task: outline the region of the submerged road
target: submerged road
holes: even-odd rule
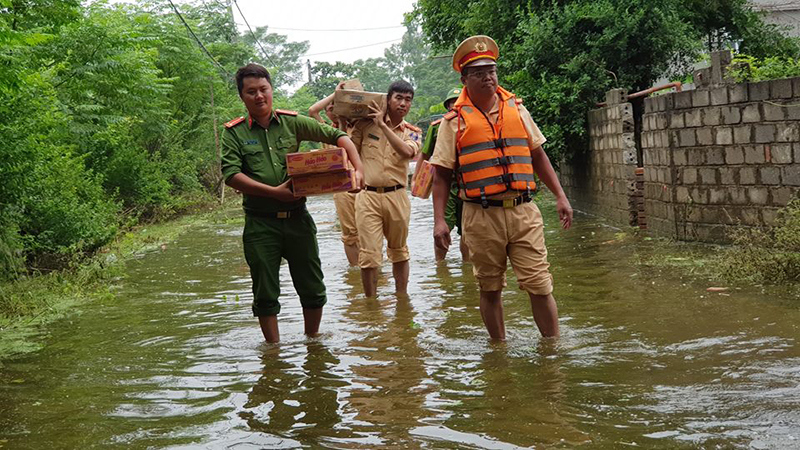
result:
[[[634,263],[654,250],[646,241],[616,238],[617,231],[594,219],[578,215],[572,231],[559,231],[554,211],[545,210],[546,234],[560,311],[562,338],[555,344],[539,340],[526,295],[518,290],[511,270],[505,298],[508,343],[489,344],[477,307],[477,292],[470,266],[461,264],[456,241],[444,266],[433,263],[431,201],[412,199],[410,296],[396,298],[389,263],[384,266],[377,299],[368,300],[362,295],[359,272],[347,268],[330,196],[310,199],[309,208],[315,217],[329,297],[323,318],[321,338],[307,340],[302,333],[302,313],[285,265],[282,270],[281,344],[266,345],[250,310],[250,279],[241,248],[242,219],[195,227],[162,250],[147,254],[127,264],[126,277],[114,286],[115,298],[82,305],[76,314],[51,326],[44,350],[5,362],[0,369],[0,448],[29,449],[56,448],[374,448],[626,448],[800,448],[800,301],[778,290],[742,289],[720,294],[706,293],[707,283],[682,278],[680,273]]]

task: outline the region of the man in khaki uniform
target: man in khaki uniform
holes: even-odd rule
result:
[[[360,247],[359,264],[361,268],[364,291],[368,297],[375,297],[377,288],[377,271],[381,263],[383,236],[387,241],[387,254],[392,263],[397,293],[406,294],[409,272],[407,239],[410,216],[410,202],[406,189],[409,162],[418,152],[421,140],[420,129],[403,121],[409,111],[413,100],[414,92],[413,87],[405,81],[396,81],[389,86],[386,111],[382,111],[373,104],[369,120],[362,120],[356,123],[350,135],[363,160],[366,188],[356,196],[356,214]]]
[[[499,54],[497,44],[488,36],[473,36],[461,42],[453,56],[453,68],[460,73],[464,89],[451,112],[444,116],[431,162],[436,168],[433,191],[434,203],[434,238],[437,246],[448,248],[450,244],[450,231],[445,219],[446,205],[454,172],[460,187],[460,195],[464,202],[462,223],[467,244],[471,251],[474,272],[480,288],[480,309],[482,318],[492,339],[505,340],[505,331],[501,293],[505,285],[506,263],[510,259],[521,289],[528,291],[535,321],[543,337],[559,336],[558,317],[544,239],[543,221],[537,206],[531,202],[531,189],[535,189],[534,172],[556,197],[558,214],[564,230],[572,224],[572,210],[546,154],[541,147],[546,140],[519,99],[498,85],[495,61]]]
[[[359,251],[358,234],[355,213],[355,201],[357,194],[348,192],[340,192],[333,195],[334,202],[341,229],[341,239],[343,243],[348,263],[352,266],[358,266]],[[323,109],[332,122],[332,126],[349,134],[352,127],[345,118],[336,116],[333,111],[334,103],[334,93],[312,105],[309,109],[309,116],[321,123],[325,123],[320,114]],[[345,82],[340,82],[335,89],[343,89]],[[322,148],[330,148],[335,146],[327,144],[323,144]]]

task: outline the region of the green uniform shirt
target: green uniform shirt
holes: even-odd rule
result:
[[[421,150],[422,153],[429,157],[432,156],[435,145],[437,138],[439,127],[442,121],[438,121],[440,122],[430,125],[428,129],[426,137]]]
[[[221,162],[223,178],[227,181],[235,174],[242,173],[259,182],[272,186],[278,186],[288,179],[286,168],[286,155],[297,151],[302,140],[335,144],[340,137],[347,136],[345,132],[318,122],[312,118],[291,113],[275,111],[266,130],[249,117],[227,123],[222,138],[222,155]],[[282,202],[271,198],[243,194],[243,205],[245,212],[273,212],[291,210],[303,206],[305,199],[301,198],[293,202]]]

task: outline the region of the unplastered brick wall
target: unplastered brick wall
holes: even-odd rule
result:
[[[654,96],[645,100],[643,120],[642,144],[645,174],[645,210],[650,230],[684,240],[725,241],[727,225],[769,226],[775,223],[778,212],[800,190],[800,77],[753,83],[705,85],[694,90]]]
[[[588,121],[590,139],[588,152],[570,163],[562,162],[560,173],[561,182],[569,199],[577,209],[607,218],[618,224],[637,224],[636,206],[633,197],[635,186],[635,171],[637,160],[633,131],[632,105],[624,101],[624,91],[612,91],[607,99],[608,106],[590,111]]]

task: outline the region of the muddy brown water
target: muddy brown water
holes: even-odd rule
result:
[[[754,287],[717,294],[706,293],[708,283],[681,278],[681,273],[633,264],[638,257],[653,250],[640,240],[615,241],[616,230],[591,217],[579,216],[573,231],[557,231],[554,211],[544,208],[563,337],[556,344],[539,340],[526,295],[517,290],[512,271],[504,297],[509,342],[491,345],[481,324],[471,266],[462,264],[455,244],[444,266],[433,264],[431,203],[414,198],[411,231],[411,277],[408,298],[394,296],[390,265],[384,266],[377,299],[364,299],[357,270],[348,269],[338,236],[332,199],[314,197],[308,206],[316,220],[329,298],[319,339],[302,336],[302,314],[285,265],[282,270],[281,344],[266,345],[250,312],[250,280],[241,249],[242,220],[196,227],[162,250],[148,253],[128,264],[126,277],[114,286],[115,298],[81,306],[74,315],[51,326],[44,350],[4,362],[0,370],[0,447],[26,449],[59,448],[493,448],[800,448],[800,348],[797,344],[800,300]]]

